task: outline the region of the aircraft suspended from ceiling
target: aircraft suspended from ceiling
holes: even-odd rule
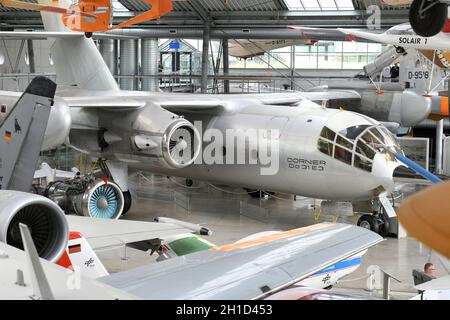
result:
[[[13,0],[0,0],[0,4],[4,6],[22,9],[49,12],[61,14],[64,25],[73,31],[84,32],[87,37],[91,37],[94,32],[102,32],[117,29],[151,20],[155,20],[168,13],[173,10],[172,0],[140,0],[151,6],[151,9],[141,14],[115,26],[112,26],[113,14],[113,7],[112,0],[82,0],[76,1],[67,9],[59,7],[59,0],[51,0],[53,5],[46,5]]]

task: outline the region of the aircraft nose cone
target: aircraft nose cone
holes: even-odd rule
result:
[[[429,115],[431,111],[431,99],[428,97],[424,97],[421,92],[419,92],[412,90],[406,90],[402,93],[401,104],[401,119],[402,125],[407,127],[412,126],[423,120],[425,120]]]

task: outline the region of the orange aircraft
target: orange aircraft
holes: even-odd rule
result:
[[[42,11],[62,14],[62,19],[64,24],[73,31],[84,32],[87,37],[91,37],[93,32],[99,32],[117,29],[136,24],[150,20],[158,19],[165,14],[173,10],[172,0],[140,0],[151,6],[151,9],[116,26],[112,27],[112,15],[113,11],[112,0],[81,0],[77,1],[68,8],[58,7],[59,1],[55,0],[51,1],[53,5],[45,5],[13,0],[0,0],[0,4],[4,6],[30,10]]]

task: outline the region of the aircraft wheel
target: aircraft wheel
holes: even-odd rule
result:
[[[383,237],[387,237],[390,233],[390,227],[389,218],[385,212],[383,212],[380,216],[381,223],[379,225],[379,234]]]
[[[396,47],[396,51],[398,54],[402,54],[405,53],[405,49],[402,47]]]
[[[185,183],[187,187],[192,187],[193,185],[193,180],[191,179],[186,179]]]
[[[432,2],[428,0],[414,0],[410,8],[409,17],[411,25],[414,31],[419,35],[425,37],[430,37],[435,35],[439,33],[443,28],[448,18],[448,5],[444,3],[437,3],[433,6],[427,10],[421,15],[419,11],[421,6],[424,1],[428,3],[423,4],[425,7]],[[439,0],[434,0],[432,1],[436,2]]]
[[[91,38],[93,34],[92,32],[85,32],[85,37],[87,38]]]
[[[365,215],[361,216],[357,223],[357,225],[363,228],[365,228],[372,231],[376,233],[379,233],[379,223],[376,217],[372,215]]]
[[[132,199],[131,192],[129,191],[125,191],[127,192],[122,192],[124,197],[124,208],[122,214],[123,217],[130,209],[132,205]]]

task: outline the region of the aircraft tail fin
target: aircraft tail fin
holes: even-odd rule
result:
[[[0,127],[0,189],[4,189],[29,192],[39,156],[53,101],[56,89],[56,84],[48,78],[42,77],[37,77],[32,80],[30,84],[9,113]]]
[[[58,85],[66,87],[89,90],[119,90],[118,85],[103,59],[93,40],[82,36],[78,38],[61,38],[55,39],[51,48],[51,57],[56,70]],[[45,12],[41,11],[42,18],[45,30],[49,32],[73,32],[64,25],[61,15],[53,13]],[[71,4],[71,0],[60,0],[58,6],[67,9]],[[39,4],[51,4],[51,0],[38,0]]]

